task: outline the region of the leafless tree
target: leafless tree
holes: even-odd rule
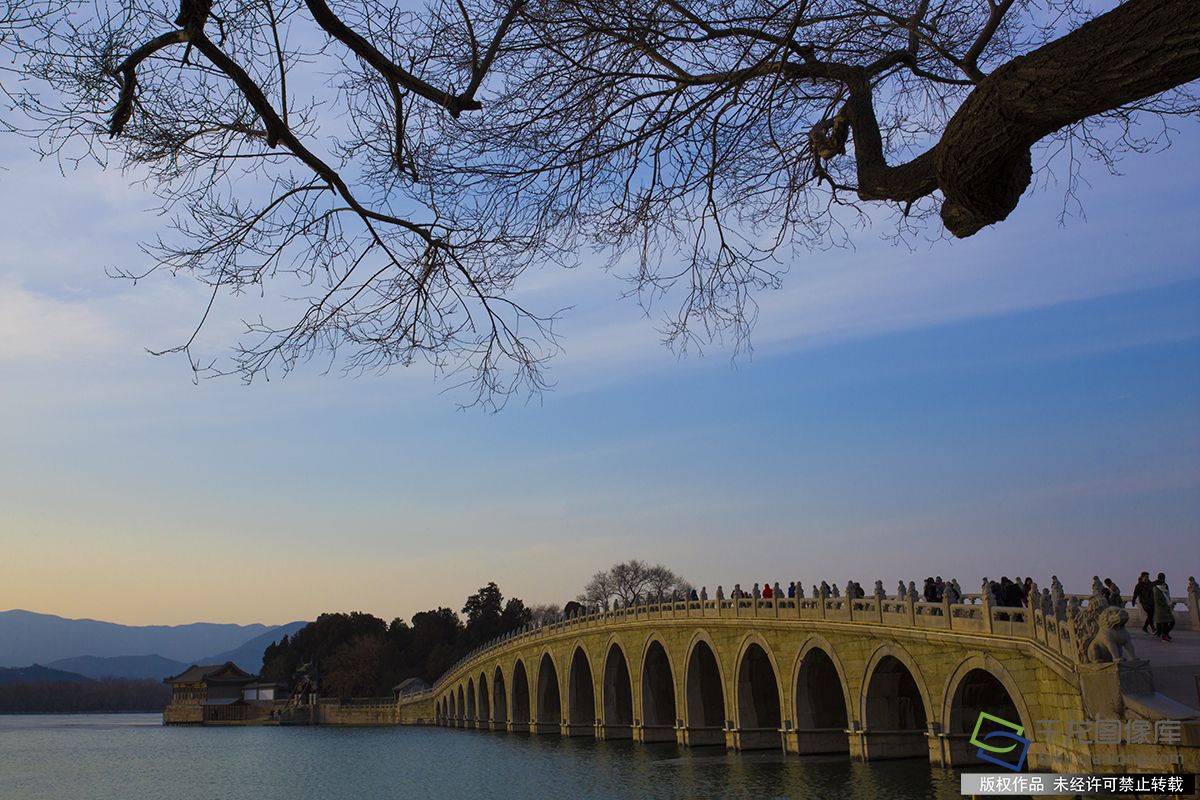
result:
[[[1196,112],[1196,98],[1186,85],[1200,76],[1200,4],[1192,0],[1129,0],[1096,16],[1085,0],[435,0],[418,10],[379,0],[161,0],[6,0],[8,28],[1,41],[24,80],[4,84],[14,110],[7,118],[60,160],[114,159],[149,181],[174,217],[174,230],[147,246],[152,269],[191,274],[212,288],[197,331],[224,292],[289,292],[300,279],[302,304],[281,322],[250,321],[230,366],[202,365],[192,353],[195,336],[179,346],[197,370],[236,371],[248,380],[320,353],[341,354],[347,369],[382,369],[420,359],[465,377],[485,403],[543,385],[541,366],[556,351],[555,310],[532,311],[518,302],[513,284],[531,264],[576,264],[581,249],[599,248],[617,265],[632,256],[631,288],[649,302],[674,288],[681,303],[667,323],[668,339],[676,343],[730,336],[740,345],[754,320],[754,293],[776,285],[791,250],[844,243],[875,204],[896,208],[902,231],[936,213],[950,235],[966,236],[1008,217],[1046,157],[1033,149],[1092,155],[1111,166],[1122,152],[1150,148],[1167,127],[1141,135],[1134,122]]]
[[[626,562],[615,564],[608,572],[613,591],[623,607],[643,601],[646,597],[649,567],[646,563],[636,559],[632,559]]]
[[[663,565],[659,564],[647,569],[647,595],[653,599],[678,597],[685,600],[693,587],[690,583]]]
[[[593,606],[602,606],[614,598],[622,607],[640,602],[655,601],[662,597],[670,597],[673,592],[686,594],[692,589],[691,584],[668,568],[661,564],[651,566],[640,560],[633,559],[614,565],[609,569],[595,574],[579,597],[580,601]]]
[[[584,591],[577,596],[576,600],[590,608],[607,608],[615,593],[615,585],[610,575],[606,570],[596,573],[585,586]]]
[[[560,621],[562,618],[562,608],[556,604],[540,604],[530,608],[532,625],[538,627]]]

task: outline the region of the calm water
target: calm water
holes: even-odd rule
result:
[[[78,715],[0,716],[0,797],[4,800],[323,800],[347,798],[563,798],[863,798],[930,798],[960,800],[957,776],[919,761],[855,764],[844,758],[798,758],[769,753],[736,755],[717,749],[681,749],[671,746],[481,733],[430,728],[212,728],[162,727],[159,715]]]

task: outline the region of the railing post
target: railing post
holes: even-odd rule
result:
[[[952,609],[949,596],[946,592],[943,592],[942,605],[942,611],[945,618],[945,626],[948,630],[953,628],[952,617]]]
[[[1036,582],[1032,582],[1031,589],[1028,597],[1026,600],[1028,635],[1030,639],[1038,640],[1038,635],[1035,614],[1035,609],[1040,601],[1039,591]]]
[[[1070,652],[1068,655],[1072,662],[1078,663],[1079,659],[1079,649],[1077,639],[1075,624],[1075,619],[1072,615],[1069,606],[1066,617],[1058,618],[1058,624],[1060,627],[1065,625],[1067,629]]]
[[[981,605],[984,622],[984,630],[990,634],[994,632],[993,620],[991,611],[990,592],[985,590],[981,595]]]
[[[1194,576],[1189,578],[1187,589],[1187,601],[1191,625],[1194,630],[1200,630],[1200,586]]]

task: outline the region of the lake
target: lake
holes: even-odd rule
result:
[[[327,800],[331,798],[600,798],[888,798],[960,799],[957,774],[916,760],[860,764],[843,757],[801,757],[772,753],[730,754],[719,748],[693,748],[426,728],[244,727],[236,728],[164,727],[158,714],[0,716],[0,799],[9,800]]]

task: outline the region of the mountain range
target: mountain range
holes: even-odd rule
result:
[[[49,668],[45,666],[35,664],[29,667],[17,668],[8,668],[0,667],[0,685],[14,683],[47,682],[59,683],[64,682],[87,682],[89,678],[80,674]]]
[[[119,677],[159,679],[182,671],[192,664],[234,662],[242,669],[256,673],[261,670],[263,650],[271,643],[302,628],[307,622],[297,621],[278,626],[199,623],[170,626],[132,626],[87,619],[72,619],[22,610],[0,611],[0,667],[18,667],[31,664],[94,678]]]

